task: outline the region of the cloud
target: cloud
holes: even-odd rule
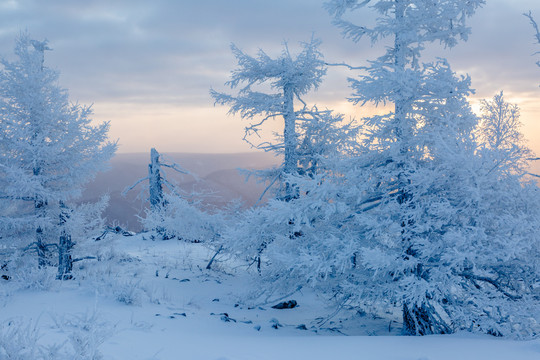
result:
[[[125,112],[123,118],[140,118],[141,107],[145,107],[144,114],[151,114],[153,110],[164,106],[177,112],[179,118],[193,116],[196,107],[205,116],[212,116],[213,103],[208,94],[209,87],[225,90],[223,84],[236,64],[228,46],[233,42],[248,53],[254,53],[259,47],[271,54],[278,54],[284,41],[289,41],[293,49],[297,42],[309,39],[313,33],[323,40],[322,51],[330,62],[345,62],[360,66],[385,51],[381,46],[372,47],[367,40],[356,44],[343,39],[322,7],[323,1],[305,0],[211,0],[189,1],[161,0],[101,0],[83,1],[61,0],[15,0],[1,2],[0,54],[10,57],[14,38],[20,30],[28,29],[35,38],[48,38],[54,50],[47,54],[47,64],[61,70],[61,84],[70,90],[72,99],[96,104],[96,115],[100,120],[99,103],[106,103],[108,107],[118,104]],[[530,98],[537,96],[540,70],[535,65],[536,59],[531,55],[540,48],[534,44],[532,28],[521,14],[531,8],[540,22],[540,3],[536,0],[490,0],[471,20],[473,31],[468,43],[461,43],[450,51],[434,46],[429,49],[427,59],[439,56],[448,57],[454,69],[471,74],[478,97],[490,97],[500,89],[505,89],[509,100],[525,93]],[[327,82],[309,98],[323,106],[337,105],[344,110],[343,101],[350,93],[346,78],[357,73],[334,68],[330,69]],[[130,133],[135,139],[122,139],[133,149],[137,143],[136,134],[150,130],[132,121]],[[372,22],[374,14],[364,14],[354,20]],[[222,121],[223,112],[215,112],[214,122]],[[130,104],[137,104],[137,113],[130,114]],[[118,120],[118,126],[125,126],[125,121]]]

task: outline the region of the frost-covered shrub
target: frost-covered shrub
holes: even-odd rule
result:
[[[39,344],[40,335],[36,324],[31,322],[24,324],[20,321],[16,320],[10,320],[0,324],[0,358],[3,359],[26,360],[31,360],[43,358],[40,355],[42,348]]]
[[[9,281],[14,283],[16,287],[39,290],[50,290],[55,284],[56,272],[56,268],[52,267],[39,267],[34,255],[23,251],[15,251],[6,265],[10,279]]]
[[[141,288],[141,281],[133,279],[127,280],[117,280],[112,283],[112,291],[116,300],[121,303],[128,305],[133,305],[140,306],[146,294]]]
[[[13,360],[97,360],[104,359],[98,348],[114,333],[114,326],[103,319],[94,311],[79,315],[65,315],[61,317],[53,317],[57,327],[67,335],[67,341],[62,343],[44,344],[40,330],[38,321],[18,319],[13,319],[0,323],[0,359]]]
[[[141,219],[143,226],[147,229],[154,229],[165,238],[171,238],[175,237],[179,239],[191,242],[200,242],[211,243],[219,237],[221,229],[224,224],[224,219],[221,213],[217,211],[211,213],[201,209],[197,204],[175,195],[165,194],[165,205],[154,210],[147,211],[145,218]]]
[[[70,354],[70,359],[75,360],[100,360],[104,358],[99,350],[100,346],[115,333],[115,327],[100,316],[98,312],[94,309],[83,314],[73,315],[65,315],[54,319],[58,328],[67,334],[69,344],[71,348]]]
[[[44,345],[41,341],[41,335],[38,326],[38,321],[25,321],[21,319],[11,319],[0,324],[0,359],[13,360],[69,360],[73,359],[72,355],[65,351],[63,344]]]

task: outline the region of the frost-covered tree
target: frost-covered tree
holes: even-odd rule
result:
[[[436,307],[445,296],[435,296],[437,291],[433,263],[442,256],[428,253],[437,247],[427,239],[443,224],[434,216],[429,216],[431,203],[427,199],[431,197],[444,199],[445,188],[440,186],[443,182],[429,182],[430,176],[449,176],[442,170],[454,167],[456,158],[447,155],[450,150],[456,155],[465,151],[470,141],[468,134],[476,124],[465,97],[470,93],[468,78],[456,78],[445,61],[428,64],[420,64],[421,53],[427,44],[437,42],[451,48],[460,40],[466,40],[470,31],[465,22],[484,1],[480,0],[465,1],[449,0],[382,0],[350,1],[337,0],[328,2],[326,6],[345,36],[357,42],[366,37],[374,43],[391,37],[392,43],[383,55],[370,63],[361,79],[350,79],[355,103],[394,104],[394,111],[367,119],[365,124],[370,127],[365,145],[373,154],[365,165],[372,188],[365,190],[366,198],[359,203],[369,202],[378,207],[374,212],[383,211],[382,218],[365,215],[359,221],[379,221],[379,225],[372,223],[364,224],[365,238],[362,260],[366,268],[373,270],[373,277],[385,281],[387,293],[403,304],[404,332],[412,334],[444,333],[451,331]],[[355,24],[345,19],[344,14],[364,10],[369,5],[379,16],[372,28]],[[386,234],[381,234],[381,226],[386,227]]]
[[[139,184],[148,181],[148,190],[149,194],[148,201],[150,204],[151,211],[157,211],[166,206],[166,201],[164,195],[164,186],[174,191],[174,185],[168,181],[165,174],[162,170],[162,167],[169,168],[181,174],[189,174],[189,172],[175,163],[169,163],[163,160],[163,155],[158,152],[155,148],[152,148],[150,152],[150,162],[148,165],[148,176],[138,180],[132,185],[128,187],[123,191],[123,195],[133,189]]]
[[[261,272],[261,264],[269,265],[263,254],[266,250],[283,245],[280,239],[300,236],[303,223],[302,217],[294,216],[283,219],[284,214],[293,214],[284,208],[296,209],[297,199],[308,195],[306,190],[299,184],[308,178],[310,183],[319,184],[324,176],[330,174],[334,168],[333,164],[337,157],[356,152],[358,128],[353,121],[345,122],[342,115],[333,114],[331,110],[321,110],[315,106],[309,106],[302,100],[302,96],[318,87],[327,68],[318,49],[319,41],[312,39],[310,43],[304,43],[302,52],[293,59],[287,47],[277,59],[270,58],[266,53],[260,51],[256,59],[245,54],[233,46],[233,51],[238,60],[239,68],[233,71],[231,80],[227,84],[234,88],[245,84],[236,97],[211,91],[216,103],[231,105],[230,113],[234,114],[239,113],[242,118],[257,121],[246,128],[246,136],[258,132],[266,121],[275,118],[282,118],[284,122],[284,132],[277,135],[278,143],[262,143],[257,148],[284,154],[283,166],[272,171],[257,172],[270,180],[270,186],[279,179],[280,183],[280,192],[267,206],[246,211],[239,222],[228,229],[222,240],[226,250],[240,254],[256,265]],[[277,92],[272,94],[262,93],[255,90],[253,86],[268,84]],[[283,221],[277,227],[274,220],[279,218]],[[268,267],[263,274],[271,274],[273,270]]]
[[[84,184],[93,178],[98,171],[103,170],[116,149],[116,144],[107,140],[109,123],[92,124],[92,108],[69,102],[67,91],[58,85],[59,73],[45,65],[45,52],[50,50],[47,41],[32,40],[25,32],[16,39],[16,61],[0,60],[3,67],[0,73],[0,184],[0,197],[5,208],[9,208],[9,212],[3,214],[1,232],[6,236],[2,240],[6,242],[23,237],[31,229],[34,239],[29,247],[37,251],[40,266],[46,266],[51,249],[71,242],[63,240],[59,246],[58,238],[67,234],[61,235],[60,224],[63,211],[62,206],[80,195]]]
[[[201,202],[202,194],[194,193],[188,194],[181,191],[173,182],[168,180],[164,169],[171,169],[178,173],[197,177],[174,162],[168,161],[164,155],[159,153],[154,147],[150,152],[150,162],[148,166],[148,175],[124,190],[123,195],[141,183],[148,181],[148,201],[150,206],[141,222],[145,229],[156,231],[164,239],[170,239],[175,237],[186,241],[197,242],[211,242],[219,236],[219,229],[222,224],[221,213],[217,212],[212,213],[202,209]]]
[[[238,62],[238,68],[232,71],[231,80],[226,83],[233,89],[240,87],[236,96],[221,93],[211,90],[211,94],[217,104],[230,105],[229,114],[240,114],[241,118],[255,121],[246,127],[244,139],[248,140],[248,135],[257,134],[261,129],[262,125],[271,119],[282,118],[284,123],[283,132],[278,143],[265,143],[253,145],[266,151],[271,151],[283,154],[284,158],[281,168],[276,176],[283,180],[286,175],[296,174],[298,170],[298,126],[302,120],[320,116],[313,113],[313,109],[308,107],[301,97],[310,91],[317,88],[326,72],[326,67],[319,49],[320,40],[312,39],[309,43],[304,43],[302,51],[295,57],[291,56],[287,45],[278,58],[272,58],[261,49],[256,57],[249,56],[232,44],[232,50]],[[298,196],[298,189],[296,185],[282,181],[281,199],[288,201]],[[264,93],[256,90],[254,86],[268,84],[275,93]]]
[[[145,229],[150,229],[155,230],[161,235],[163,239],[170,239],[175,238],[190,242],[202,242],[211,244],[218,239],[225,223],[223,215],[220,211],[216,211],[212,212],[207,209],[202,209],[200,195],[192,194],[189,196],[179,196],[178,194],[164,193],[164,206],[148,210],[145,217],[141,221]]]
[[[296,174],[284,174],[284,180],[297,185],[301,195],[287,201],[278,198],[270,199],[264,206],[251,208],[241,213],[237,221],[230,223],[222,238],[223,248],[245,259],[251,264],[255,263],[265,285],[263,290],[270,292],[279,288],[280,291],[293,290],[310,282],[312,276],[317,278],[318,271],[311,267],[322,265],[313,261],[307,264],[299,260],[306,258],[301,254],[308,248],[314,253],[318,253],[317,241],[310,236],[315,235],[319,241],[329,240],[328,233],[322,228],[330,223],[332,228],[340,232],[330,218],[326,218],[325,222],[321,220],[326,210],[331,213],[331,207],[340,204],[330,203],[331,197],[326,193],[336,194],[336,183],[343,184],[342,164],[346,158],[358,154],[358,127],[354,121],[346,122],[341,115],[315,109],[314,115],[300,124],[298,133],[300,139],[297,150],[298,166]],[[305,276],[300,276],[299,272],[305,272]]]
[[[502,91],[494,96],[492,100],[482,100],[481,105],[481,119],[478,129],[478,135],[480,143],[484,147],[483,155],[491,157],[490,161],[502,171],[506,171],[517,174],[524,174],[529,165],[528,160],[532,158],[532,153],[524,144],[525,141],[523,135],[520,131],[522,125],[520,121],[520,111],[517,105],[506,102]]]

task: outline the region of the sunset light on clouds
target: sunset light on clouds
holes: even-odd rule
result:
[[[23,0],[19,1],[0,1],[0,15],[3,26],[0,35],[0,54],[9,58],[16,34],[26,29],[36,38],[47,38],[54,50],[47,53],[46,64],[61,71],[60,84],[69,90],[71,100],[93,105],[95,121],[111,121],[111,138],[119,138],[119,152],[145,152],[155,145],[165,152],[230,153],[252,151],[249,145],[242,141],[245,123],[237,117],[227,115],[227,108],[213,105],[209,90],[227,91],[225,84],[236,62],[230,51],[230,44],[234,43],[245,52],[253,55],[260,47],[271,55],[278,53],[286,40],[294,53],[299,42],[308,40],[313,34],[322,40],[322,52],[328,62],[345,62],[355,66],[363,65],[383,52],[382,46],[371,47],[367,40],[357,43],[344,39],[322,7],[322,1],[305,0],[287,1],[227,1],[209,0],[193,2],[164,0],[154,1],[99,1],[77,2],[64,0],[47,2]],[[488,0],[470,21],[472,32],[468,42],[460,42],[453,50],[432,45],[426,53],[432,57],[446,57],[456,72],[470,75],[476,93],[470,100],[476,111],[480,99],[489,98],[504,89],[506,100],[520,105],[524,132],[531,148],[540,154],[540,69],[534,64],[540,57],[533,54],[540,49],[533,39],[533,30],[523,13],[530,11],[540,19],[540,3],[536,0]],[[368,104],[364,107],[354,106],[346,101],[351,92],[346,79],[360,74],[341,67],[331,67],[321,87],[306,99],[311,103],[343,113],[348,117],[360,118],[379,110]],[[366,23],[372,23],[373,19],[365,18]]]

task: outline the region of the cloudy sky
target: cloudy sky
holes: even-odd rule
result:
[[[368,41],[355,44],[342,38],[321,6],[323,0],[114,0],[0,0],[0,54],[10,59],[16,34],[26,29],[37,39],[47,38],[53,50],[47,54],[47,65],[61,71],[61,85],[69,89],[71,100],[93,105],[96,121],[111,121],[111,138],[119,138],[120,152],[147,152],[152,145],[165,152],[250,152],[250,147],[241,140],[245,123],[238,118],[227,116],[225,107],[215,107],[208,93],[211,87],[221,91],[227,90],[224,84],[235,64],[230,48],[231,42],[252,55],[259,47],[271,54],[278,54],[283,42],[287,41],[293,50],[298,42],[308,40],[313,33],[323,41],[322,50],[328,62],[347,62],[353,65],[360,65],[382,53],[381,46],[371,47]],[[504,89],[507,100],[520,104],[525,133],[531,147],[540,154],[540,69],[534,65],[540,56],[532,56],[540,47],[534,44],[532,28],[522,13],[531,9],[540,22],[540,0],[487,0],[487,4],[471,19],[472,35],[467,43],[461,43],[451,51],[435,46],[429,48],[427,57],[440,56],[448,58],[455,71],[471,75],[476,94],[471,100],[476,105],[481,98],[489,98]],[[330,68],[325,82],[316,93],[309,96],[308,101],[358,118],[375,110],[350,106],[345,99],[351,93],[345,78],[356,74],[341,68]],[[358,21],[371,21],[369,12]]]

